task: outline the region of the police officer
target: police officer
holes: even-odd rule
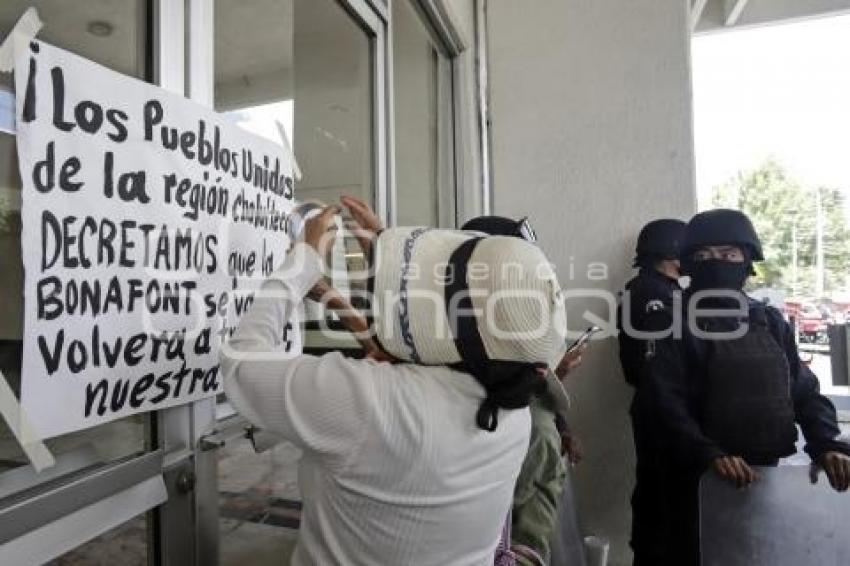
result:
[[[662,331],[671,327],[674,296],[682,291],[679,285],[679,251],[684,235],[686,223],[673,219],[659,219],[646,224],[638,235],[634,265],[639,273],[627,283],[618,312],[619,352],[624,375],[629,384],[637,386],[645,370],[647,357],[651,352],[654,342],[642,334]],[[668,542],[665,529],[659,528],[660,521],[670,513],[664,513],[666,483],[664,476],[665,466],[660,462],[663,456],[651,431],[651,415],[641,415],[638,394],[642,391],[637,388],[630,412],[637,460],[635,488],[632,497],[633,522],[631,544],[635,558],[635,565],[658,564]]]
[[[673,503],[672,513],[662,525],[671,530],[666,558],[656,564],[699,565],[698,484],[700,475],[709,469],[741,487],[758,480],[753,465],[776,465],[779,459],[795,453],[796,423],[801,426],[806,442],[805,449],[816,466],[823,468],[836,491],[846,491],[850,485],[850,445],[840,441],[834,405],[820,393],[817,378],[799,358],[792,330],[778,310],[748,298],[742,288],[753,271],[753,262],[763,261],[762,245],[749,219],[739,211],[720,209],[697,214],[688,224],[681,256],[683,269],[692,279],[684,298],[685,320],[681,339],[670,337],[658,341],[638,388],[647,394],[641,396],[642,410],[656,416],[652,429],[664,445],[669,461],[668,476],[677,479],[669,485],[665,498]],[[698,309],[712,309],[702,316]]]
[[[670,327],[661,324],[665,315],[669,315],[675,292],[681,290],[678,281],[680,277],[679,251],[687,223],[676,219],[659,219],[646,224],[639,233],[633,267],[638,268],[638,274],[626,284],[618,314],[620,358],[626,380],[633,386],[639,381],[646,357],[647,341],[639,336],[637,331],[650,331]]]

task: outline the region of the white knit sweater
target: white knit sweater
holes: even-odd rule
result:
[[[500,412],[498,429],[491,434],[476,427],[475,414],[485,392],[470,376],[447,368],[350,360],[335,352],[319,357],[303,355],[288,359],[277,351],[286,322],[320,276],[321,260],[311,247],[299,243],[266,283],[221,355],[226,395],[248,420],[295,443],[305,451],[299,466],[299,481],[304,503],[299,540],[292,563],[298,565],[356,564],[373,566],[450,565],[490,565],[529,440],[530,419],[528,409]]]

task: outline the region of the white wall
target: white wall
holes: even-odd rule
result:
[[[565,289],[588,287],[617,292],[629,276],[635,236],[645,221],[664,216],[688,218],[695,209],[688,14],[687,0],[672,1],[644,0],[535,0],[532,7],[527,0],[498,0],[487,3],[495,212],[516,217],[529,215],[548,255],[556,265]],[[572,424],[586,444],[587,460],[575,471],[582,531],[612,538],[612,565],[630,564],[628,541],[634,457],[628,415],[631,392],[622,379],[613,338],[594,344],[570,386],[574,399]],[[587,309],[602,315],[606,310],[600,301],[574,300],[569,302],[570,327],[577,330],[588,324],[577,319]],[[587,281],[586,270],[589,262],[604,262],[610,269],[604,281]]]

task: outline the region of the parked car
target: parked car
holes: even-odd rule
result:
[[[813,302],[807,301],[785,300],[785,313],[789,320],[795,323],[800,342],[805,343],[828,344],[827,328],[829,317]]]

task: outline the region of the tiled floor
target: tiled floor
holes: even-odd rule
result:
[[[219,451],[219,465],[221,561],[222,566],[266,566],[287,564],[295,545],[300,517],[300,497],[297,484],[297,463],[301,452],[290,443],[282,443],[261,454],[256,454],[248,441],[240,441],[228,445]]]
[[[281,527],[234,520],[222,518],[220,522],[221,528],[221,566],[280,566],[288,564],[297,539],[297,531]]]

